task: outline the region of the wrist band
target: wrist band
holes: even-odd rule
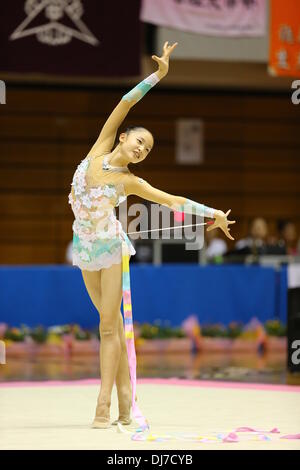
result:
[[[160,80],[156,73],[152,73],[151,75],[146,78],[145,78],[144,82],[147,83],[152,84],[150,85],[155,86]]]

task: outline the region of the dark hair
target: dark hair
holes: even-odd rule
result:
[[[141,126],[128,126],[123,132],[128,135],[131,133],[129,132],[140,130],[145,130],[151,133],[152,134],[149,130]],[[114,150],[117,146],[119,143],[117,140],[114,144],[113,149]]]
[[[293,222],[292,221],[287,219],[280,219],[277,223],[277,229],[280,234],[282,234],[282,233],[289,224]]]
[[[140,130],[145,130],[149,132],[148,130],[141,126],[129,126],[129,128],[128,126],[124,132],[128,135],[130,132]]]

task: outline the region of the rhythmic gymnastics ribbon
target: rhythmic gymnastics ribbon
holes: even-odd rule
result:
[[[265,431],[254,429],[250,427],[241,427],[230,431],[222,432],[213,432],[208,435],[205,435],[197,433],[187,433],[177,432],[170,434],[153,434],[149,431],[144,433],[138,433],[132,430],[127,430],[121,423],[118,423],[117,432],[129,435],[133,441],[150,441],[155,442],[178,441],[188,441],[201,444],[203,443],[210,444],[232,444],[244,442],[262,441],[271,442],[271,441],[279,443],[280,440],[300,440],[300,434],[294,434],[279,436],[280,432],[278,428],[274,428],[269,431],[265,429]]]
[[[132,312],[132,307],[130,283],[129,262],[129,251],[126,242],[122,241],[122,280],[123,302],[124,323],[126,344],[127,350],[131,384],[132,386],[132,414],[134,418],[141,427],[135,432],[142,432],[149,429],[149,425],[145,417],[144,417],[135,400],[136,390],[136,356],[134,340],[134,334]]]

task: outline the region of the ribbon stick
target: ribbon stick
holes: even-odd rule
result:
[[[134,418],[140,426],[139,430],[136,432],[144,431],[149,428],[149,424],[139,408],[135,400],[136,390],[136,356],[134,340],[134,336],[132,312],[131,292],[130,285],[129,258],[128,248],[126,242],[122,241],[122,279],[123,301],[124,324],[126,344],[132,389],[132,413]]]
[[[167,230],[174,230],[182,228],[186,228],[190,227],[199,226],[211,225],[215,222],[213,221],[208,221],[208,222],[193,224],[169,227],[163,227],[165,228],[147,230],[141,231],[131,232],[127,232],[127,235],[137,234],[142,233],[153,232]]]

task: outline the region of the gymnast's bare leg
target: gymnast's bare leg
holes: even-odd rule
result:
[[[114,381],[116,381],[119,405],[119,420],[124,424],[130,424],[131,392],[131,387],[129,371],[127,351],[122,316],[120,310],[122,295],[122,264],[118,264],[98,271],[82,271],[83,278],[88,292],[91,299],[100,316],[100,361],[101,387],[96,410],[96,416],[93,425],[100,427],[109,427],[111,396]]]
[[[131,424],[130,412],[132,401],[132,389],[131,385],[127,351],[123,319],[121,312],[120,311],[119,320],[119,335],[121,346],[121,352],[119,365],[116,377],[116,385],[117,389],[118,401],[119,415],[118,419],[111,424],[117,424],[117,421],[121,422],[121,424]]]

